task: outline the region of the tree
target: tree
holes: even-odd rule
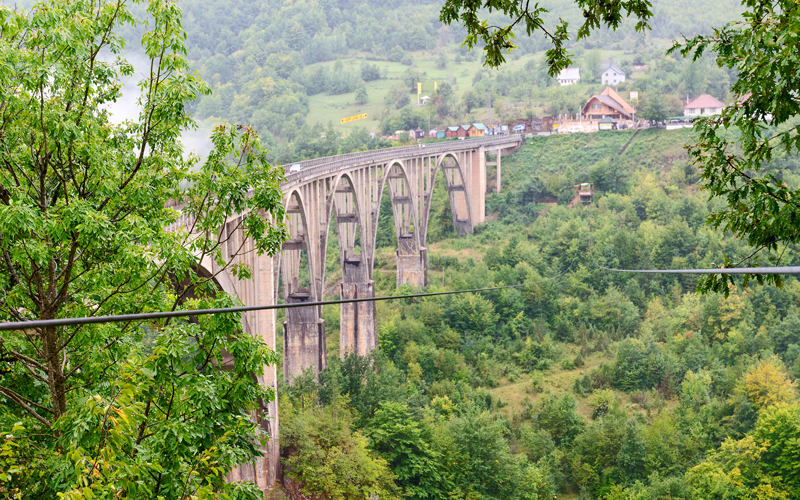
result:
[[[764,170],[775,154],[796,155],[800,149],[800,136],[795,122],[800,112],[800,104],[796,97],[800,82],[800,75],[796,70],[799,56],[796,49],[800,36],[800,15],[795,2],[788,0],[775,1],[753,0],[745,4],[744,21],[729,24],[715,30],[712,36],[699,36],[674,44],[670,52],[678,51],[685,56],[697,60],[705,53],[714,53],[717,67],[734,71],[739,77],[730,89],[737,100],[725,107],[720,115],[696,119],[694,123],[698,138],[688,149],[691,160],[699,168],[701,177],[712,198],[724,198],[729,208],[709,214],[708,222],[715,227],[739,235],[755,250],[739,262],[724,260],[721,267],[734,267],[746,262],[751,263],[762,250],[771,258],[778,258],[779,245],[792,245],[800,242],[800,188],[792,187],[774,174]],[[733,278],[730,274],[707,276],[699,282],[699,291],[728,291]],[[745,275],[745,284],[754,278],[760,283],[783,284],[780,275]],[[720,133],[735,128],[736,134]]]
[[[492,68],[497,68],[505,62],[504,51],[509,52],[515,48],[513,41],[515,37],[514,30],[524,31],[527,36],[533,36],[533,32],[541,32],[549,39],[551,46],[546,53],[550,76],[555,76],[572,62],[564,44],[569,40],[568,23],[562,19],[555,27],[546,27],[543,15],[549,11],[535,3],[532,9],[529,2],[511,2],[504,0],[483,0],[476,2],[465,0],[447,0],[440,12],[440,21],[447,25],[458,22],[466,28],[465,46],[470,49],[476,46],[484,45],[485,65]],[[636,31],[641,32],[649,28],[648,22],[652,14],[650,2],[640,2],[636,0],[625,0],[609,3],[598,0],[577,0],[576,4],[581,8],[584,19],[583,25],[577,30],[577,42],[588,37],[593,29],[599,29],[602,25],[616,30],[624,17],[632,16],[637,18]],[[512,21],[506,26],[491,25],[489,19],[480,19],[479,15],[496,10],[501,12]],[[519,24],[525,29],[518,29]]]
[[[429,445],[432,438],[430,431],[413,416],[407,405],[393,402],[382,402],[365,429],[365,434],[370,440],[372,449],[381,455],[389,464],[392,470],[397,476],[399,485],[403,490],[405,497],[413,499],[438,498],[447,498],[442,467],[437,453]]]
[[[119,78],[133,75],[133,67],[119,56],[125,44],[116,30],[136,21],[124,1],[59,0],[42,3],[24,14],[1,7],[0,78],[2,164],[0,174],[0,321],[20,321],[232,306],[236,300],[215,289],[215,273],[197,273],[200,261],[210,258],[242,280],[250,276],[248,267],[230,265],[239,251],[217,234],[231,214],[246,213],[240,223],[258,251],[274,255],[286,237],[280,187],[283,171],[270,166],[253,129],[223,125],[216,128],[212,140],[214,148],[202,164],[195,154],[184,159],[180,133],[194,124],[185,105],[209,90],[188,68],[179,9],[154,0],[146,4],[152,28],[141,37],[150,70],[140,83],[139,117],[114,125],[107,109],[120,97]],[[259,385],[264,365],[276,363],[276,356],[260,340],[245,333],[237,313],[198,317],[196,321],[170,320],[36,328],[1,333],[0,358],[2,364],[0,422],[16,422],[14,444],[26,463],[23,472],[6,481],[5,491],[21,490],[29,497],[102,498],[175,498],[260,495],[254,484],[225,485],[226,472],[257,457],[264,436],[248,416],[263,417],[261,409],[275,394]],[[222,255],[221,248],[233,248],[232,255]]]
[[[380,70],[376,64],[370,64],[362,61],[360,69],[362,81],[367,82],[376,80],[381,79]]]
[[[587,80],[595,83],[599,82],[603,70],[601,67],[601,57],[599,51],[595,49],[587,52],[584,57],[585,67],[588,76]]]
[[[289,397],[281,397],[281,445],[284,451],[282,460],[286,476],[300,485],[306,494],[332,500],[367,500],[378,497],[391,500],[401,498],[394,483],[394,476],[387,461],[374,455],[368,447],[368,440],[362,433],[351,431],[350,424],[352,419],[347,408],[340,398],[327,407],[315,404],[316,396],[311,392],[302,404],[291,401]]]
[[[702,59],[695,62],[686,63],[682,75],[682,88],[685,92],[695,97],[705,93],[708,86],[707,68]]]
[[[302,50],[306,43],[307,39],[305,31],[300,23],[296,22],[285,32],[285,39],[290,48],[297,50]]]
[[[466,113],[470,113],[473,109],[481,105],[480,96],[473,89],[469,89],[463,94],[462,98],[462,102],[465,109]]]
[[[560,446],[571,444],[576,437],[583,431],[586,425],[584,417],[577,413],[577,402],[570,394],[563,394],[562,396],[552,395],[550,397],[543,399],[539,406],[538,413],[538,424],[540,428],[547,430],[555,443]]]
[[[745,376],[742,389],[744,393],[755,407],[760,409],[775,404],[792,402],[797,396],[796,383],[788,379],[784,371],[777,366],[774,360],[762,360],[753,366]]]
[[[647,94],[644,98],[639,110],[638,116],[646,120],[658,122],[664,122],[669,115],[669,109],[663,93],[655,91]]]
[[[449,490],[453,492],[460,491],[461,495],[455,498],[480,498],[497,498],[512,500],[534,500],[544,498],[549,488],[537,467],[528,463],[524,457],[511,454],[507,443],[503,435],[508,432],[503,421],[484,411],[480,411],[474,407],[462,409],[460,414],[451,418],[446,424],[446,435],[434,441],[436,446],[441,448],[440,452],[447,460],[454,487]]]
[[[450,113],[450,111],[454,93],[451,85],[446,82],[439,83],[436,92],[437,102],[437,111],[440,118],[447,117]]]
[[[403,77],[403,81],[406,87],[411,94],[416,94],[418,90],[418,83],[422,83],[423,79],[419,72],[415,69],[409,68],[405,73]]]
[[[646,444],[640,432],[639,425],[635,419],[631,419],[626,423],[625,436],[617,456],[617,462],[628,479],[633,480],[644,477],[646,456]]]
[[[706,460],[688,471],[686,475],[687,483],[692,491],[692,498],[717,499],[765,499],[772,500],[796,498],[800,495],[800,482],[796,473],[796,466],[800,457],[796,443],[800,437],[800,411],[797,405],[778,404],[767,408],[759,414],[755,430],[749,435],[740,440],[726,439],[718,450],[712,451]]]
[[[368,96],[367,92],[366,87],[362,81],[357,87],[355,93],[355,99],[356,103],[360,104],[364,104],[368,102]]]
[[[399,84],[394,86],[386,96],[385,103],[387,106],[394,105],[396,109],[400,109],[406,106],[410,103],[410,99],[407,87],[404,85]]]

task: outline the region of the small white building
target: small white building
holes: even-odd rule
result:
[[[601,80],[602,84],[607,85],[617,85],[625,81],[626,77],[626,73],[614,65],[612,64],[601,74]]]
[[[557,77],[557,81],[561,87],[562,86],[577,84],[580,79],[580,68],[566,68],[561,71]]]
[[[684,116],[708,116],[721,114],[724,104],[708,94],[703,94],[687,103],[684,107]]]

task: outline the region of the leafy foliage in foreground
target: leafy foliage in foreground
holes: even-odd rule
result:
[[[194,123],[183,105],[209,89],[188,71],[180,13],[173,1],[153,0],[144,5],[152,28],[142,36],[142,45],[152,64],[140,84],[139,117],[119,124],[112,123],[108,109],[120,96],[119,78],[132,75],[133,67],[119,56],[124,41],[114,31],[121,25],[137,23],[124,1],[45,1],[24,14],[0,5],[0,142],[3,150],[0,177],[0,322],[232,306],[236,300],[216,290],[214,273],[199,273],[201,264],[210,261],[244,279],[250,275],[247,267],[231,265],[239,250],[222,253],[228,242],[216,234],[231,213],[253,213],[240,221],[259,252],[275,253],[286,236],[279,184],[283,171],[271,168],[253,130],[229,125],[217,127],[212,138],[214,149],[203,164],[193,155],[184,160],[179,134]],[[227,472],[256,458],[267,435],[265,404],[274,398],[273,391],[259,384],[264,367],[278,360],[262,341],[242,331],[240,315],[218,315],[198,319],[37,328],[3,332],[0,338],[0,427],[3,431],[0,484],[2,495],[18,498],[254,498],[261,494],[254,484],[224,484]],[[257,216],[263,209],[274,219]]]
[[[671,50],[696,59],[706,52],[715,53],[717,66],[735,70],[739,77],[731,89],[737,101],[723,109],[721,115],[698,119],[694,124],[699,136],[697,142],[689,146],[689,155],[698,167],[706,189],[715,197],[725,199],[728,206],[709,215],[709,222],[718,228],[738,234],[754,248],[753,254],[740,260],[724,260],[721,267],[733,267],[758,261],[757,253],[765,249],[770,262],[780,262],[786,246],[800,243],[800,188],[791,185],[775,169],[800,154],[800,103],[797,98],[800,78],[797,73],[800,57],[796,49],[800,40],[800,16],[796,2],[785,0],[774,2],[762,0],[747,0],[743,21],[731,23],[714,30],[713,35],[684,39],[682,44],[675,43]],[[734,280],[730,275],[711,275],[702,282],[701,291],[727,291]],[[747,275],[745,279],[753,279],[781,286],[781,275]],[[734,135],[721,133],[731,129],[738,132]]]

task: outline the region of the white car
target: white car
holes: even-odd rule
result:
[[[302,168],[302,164],[298,163],[290,166],[288,170],[290,174],[291,173],[292,173],[300,171]]]
[[[583,128],[579,126],[573,126],[568,129],[568,133],[581,133],[583,132]]]

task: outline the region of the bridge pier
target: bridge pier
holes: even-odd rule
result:
[[[347,353],[354,352],[362,357],[378,346],[377,337],[376,309],[375,302],[341,303],[340,314],[340,357],[344,358]],[[341,300],[375,297],[374,282],[368,278],[368,272],[364,267],[361,255],[346,255],[342,258],[343,266],[343,274],[341,286]]]
[[[502,177],[501,164],[502,150],[498,148],[495,152],[496,156],[496,161],[492,162],[486,162],[485,165],[488,166],[496,166],[496,172],[495,193],[501,193],[501,185]]]
[[[304,368],[313,367],[315,376],[326,367],[326,353],[324,320],[320,318],[318,306],[286,308],[286,320],[283,325],[284,329],[284,378],[287,382],[297,376],[302,375]],[[308,293],[298,292],[287,296],[287,304],[310,302],[311,295]]]
[[[353,352],[361,356],[365,356],[378,347],[376,324],[376,307],[374,302],[359,302],[341,304],[340,325],[340,357],[344,358],[346,354]],[[371,298],[375,296],[373,280],[366,283],[341,283],[341,298],[344,300],[348,299]]]
[[[471,195],[472,223],[473,227],[483,223],[485,219],[486,167],[486,148],[480,147],[476,152],[471,154],[470,163],[470,168],[471,174],[469,191]]]
[[[407,284],[413,287],[423,287],[427,285],[427,252],[425,247],[418,250],[416,248],[416,242],[413,235],[401,235],[398,239],[398,247],[396,252],[397,264],[397,287]]]

